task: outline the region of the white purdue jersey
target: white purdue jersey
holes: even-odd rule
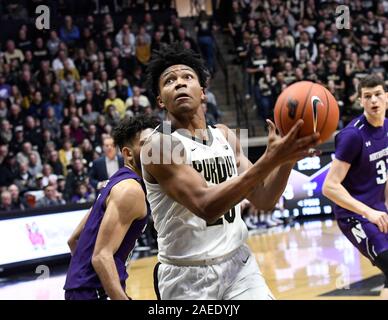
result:
[[[246,226],[241,217],[239,204],[231,209],[212,225],[208,225],[206,221],[197,216],[186,208],[169,197],[158,184],[152,184],[144,180],[147,191],[147,198],[150,204],[155,228],[158,234],[159,261],[172,264],[176,261],[181,263],[221,257],[240,247],[246,240],[248,233]],[[187,163],[203,176],[209,186],[228,180],[238,175],[235,156],[233,150],[220,130],[209,126],[210,138],[208,144],[201,143],[174,130],[171,134],[182,142],[188,159]]]

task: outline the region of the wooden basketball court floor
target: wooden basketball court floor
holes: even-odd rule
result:
[[[342,234],[333,220],[311,221],[300,224],[296,222],[293,226],[277,227],[256,234],[251,232],[248,241],[250,247],[270,288],[277,299],[283,300],[344,299],[379,299],[378,294],[383,282],[378,269],[372,266],[368,259],[361,255]],[[133,260],[129,268],[129,277],[127,281],[127,293],[135,299],[156,299],[153,286],[153,269],[157,261],[156,256]],[[371,284],[372,279],[378,280]]]
[[[316,299],[378,299],[379,291],[383,283],[383,279],[379,270],[371,265],[370,261],[362,256],[340,232],[334,220],[311,221],[300,224],[296,223],[292,226],[278,227],[263,231],[249,234],[248,244],[251,248],[265,278],[275,297],[280,300],[289,299],[311,300]],[[63,286],[65,281],[67,266],[61,266],[60,271],[51,273],[49,277],[44,279],[34,272],[30,276],[22,275],[14,277],[12,281],[0,278],[0,300],[53,300],[60,300],[64,298]],[[132,260],[129,270],[129,277],[127,281],[127,293],[134,299],[152,300],[156,298],[153,286],[153,269],[157,261],[157,256]]]

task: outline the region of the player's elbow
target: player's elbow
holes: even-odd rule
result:
[[[92,265],[95,270],[99,270],[101,266],[105,265],[108,258],[105,254],[101,253],[93,253],[91,261]]]
[[[329,180],[325,180],[325,181],[322,188],[322,194],[329,199],[332,199],[332,195],[334,191],[335,193],[335,188],[334,184],[330,181]]]

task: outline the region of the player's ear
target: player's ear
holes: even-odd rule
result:
[[[133,154],[130,148],[126,147],[125,146],[122,150],[122,157],[123,155],[124,159],[128,159],[129,162],[132,162],[133,160]]]
[[[201,96],[201,102],[207,102],[207,97],[205,93],[205,89],[203,88],[202,87]]]
[[[158,105],[162,108],[165,108],[165,105],[162,100],[159,94],[156,98],[157,100]]]

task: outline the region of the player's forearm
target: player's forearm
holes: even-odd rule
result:
[[[274,168],[274,164],[269,161],[266,157],[262,157],[249,169],[239,176],[219,184],[205,189],[199,203],[201,203],[201,210],[199,213],[200,216],[210,223],[215,221],[237,204],[249,195],[256,186],[259,181],[264,181],[265,179]]]
[[[323,189],[323,194],[328,198],[339,206],[350,211],[362,216],[366,216],[367,212],[371,210],[371,208],[363,203],[359,201],[350,195],[348,191],[341,185],[343,184],[337,183],[325,182]]]
[[[266,178],[264,183],[258,183],[254,190],[247,198],[257,209],[267,211],[273,209],[281,196],[282,195],[287,184],[290,173],[295,163],[288,163],[274,169],[268,177]]]
[[[107,295],[113,300],[128,300],[128,297],[121,286],[119,277],[116,266],[114,260],[113,255],[97,254],[92,257],[92,264],[98,276]]]
[[[73,254],[75,250],[81,233],[83,229],[90,214],[91,209],[89,209],[88,213],[85,215],[77,226],[68,240],[68,245],[72,254]]]

